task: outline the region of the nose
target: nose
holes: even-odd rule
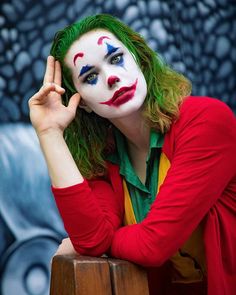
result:
[[[116,83],[120,81],[120,79],[116,76],[111,76],[107,79],[109,80],[107,81],[110,88]]]

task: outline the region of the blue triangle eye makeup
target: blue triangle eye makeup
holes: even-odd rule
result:
[[[120,47],[115,47],[111,45],[106,42],[107,50],[107,55],[106,53],[105,58],[109,57],[112,53],[116,52],[119,48]]]
[[[79,74],[79,78],[81,76],[93,68],[95,67],[88,65],[85,66],[83,66]]]
[[[115,55],[111,58],[111,64],[119,66],[124,67],[124,64],[123,53],[119,53]],[[105,58],[109,57],[111,55],[117,51],[117,50],[121,48],[119,47],[115,47],[110,44],[106,42],[107,50],[107,55],[106,53]]]
[[[98,80],[98,76],[97,73],[93,72],[95,73],[91,73],[85,78],[84,82],[85,82],[91,85],[96,85]]]
[[[87,83],[91,85],[95,85],[97,83],[98,77],[97,73],[96,72],[92,72],[85,76],[85,78],[83,80],[84,83]],[[87,66],[83,66],[80,72],[79,77],[80,77],[88,72],[92,69],[94,68],[94,66],[86,65]]]
[[[125,69],[124,64],[123,54],[121,53],[115,55],[111,58],[110,62],[113,66],[114,65],[122,67]]]

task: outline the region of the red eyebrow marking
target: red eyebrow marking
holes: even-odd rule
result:
[[[102,45],[103,39],[111,39],[107,36],[101,36],[98,40],[97,44],[100,45]]]
[[[73,62],[75,66],[76,59],[79,57],[81,57],[81,59],[84,55],[84,53],[81,52],[77,53],[74,57]]]

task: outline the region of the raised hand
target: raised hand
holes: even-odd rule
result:
[[[70,98],[69,103],[67,107],[63,105],[61,100],[61,96],[65,91],[61,86],[61,70],[60,63],[53,58],[55,57],[49,56],[47,60],[47,64],[44,78],[43,85],[39,91],[29,99],[30,117],[32,123],[38,135],[54,129],[63,132],[65,128],[69,125],[72,120],[74,119],[76,112],[80,99],[80,95],[77,93]]]

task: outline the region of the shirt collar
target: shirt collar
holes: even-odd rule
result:
[[[130,161],[129,156],[127,150],[127,144],[124,135],[116,128],[114,128],[114,136],[116,144],[116,150],[111,154],[107,156],[107,160],[108,160],[115,164],[119,165],[120,169],[120,173],[126,180],[132,184],[134,184],[144,191],[148,191],[144,184],[140,181],[134,170]],[[150,135],[150,141],[148,155],[146,161],[149,162],[154,151],[159,148],[162,148],[164,140],[164,135],[152,129]]]

